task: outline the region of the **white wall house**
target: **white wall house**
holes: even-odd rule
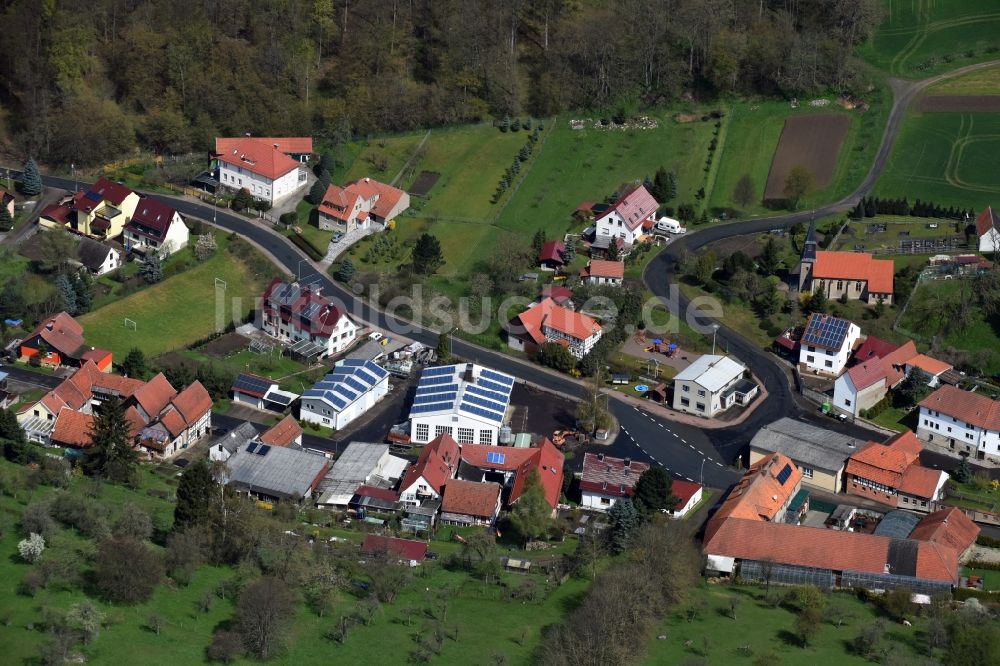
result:
[[[597,511],[607,511],[620,499],[632,497],[635,485],[641,475],[650,468],[650,464],[607,456],[602,453],[585,453],[581,482],[581,507]]]
[[[622,238],[628,247],[633,244],[645,233],[644,226],[651,226],[655,221],[655,217],[659,204],[645,188],[641,185],[628,191],[617,200],[595,220],[596,235]]]
[[[799,363],[805,370],[834,377],[839,376],[845,368],[853,350],[854,345],[861,337],[860,328],[852,322],[825,314],[813,313],[810,318],[800,341]]]
[[[100,276],[115,270],[121,266],[123,258],[121,248],[117,243],[96,241],[83,236],[80,240],[77,256],[80,262],[92,275]]]
[[[546,297],[517,316],[508,323],[507,332],[508,345],[513,349],[530,352],[536,350],[545,343],[554,343],[563,344],[574,357],[581,359],[597,344],[603,333],[602,327],[591,317],[558,305],[552,298]]]
[[[231,141],[222,152],[217,153],[213,156],[218,165],[218,179],[222,186],[234,190],[246,189],[256,198],[263,199],[273,204],[306,186],[308,179],[307,171],[301,167],[300,162],[284,153],[280,148],[262,139],[245,138]]]
[[[991,207],[987,207],[977,218],[975,222],[978,238],[978,248],[980,252],[989,253],[1000,253],[1000,218],[993,212]]]
[[[919,404],[919,410],[917,436],[926,441],[951,450],[957,455],[966,455],[982,460],[1000,461],[1000,403],[984,395],[966,391],[947,384],[941,386]]]
[[[178,212],[170,206],[150,197],[143,197],[137,206],[134,214],[124,228],[122,240],[127,250],[142,252],[155,251],[163,258],[186,247],[189,241],[189,230]]]
[[[498,445],[500,428],[505,420],[514,381],[514,377],[474,364],[463,364],[426,368],[421,375],[409,415],[411,440],[415,443],[426,443],[446,433],[460,444]]]
[[[886,379],[886,373],[881,359],[873,358],[850,368],[835,381],[833,406],[839,411],[856,417],[860,415],[861,411],[872,407],[885,397],[888,389]]]
[[[305,341],[321,347],[319,358],[339,353],[348,348],[355,339],[358,327],[341,309],[322,296],[316,288],[304,287],[296,283],[287,283],[275,278],[266,290],[262,300],[261,327],[264,332],[282,342],[292,345]]]
[[[389,373],[371,361],[358,359],[346,359],[337,362],[333,371],[304,393],[301,401],[300,420],[338,429],[342,428],[369,410],[388,392],[389,382]]]
[[[679,499],[677,504],[673,510],[669,512],[672,518],[677,519],[683,519],[702,500],[703,494],[703,487],[701,484],[684,480],[674,479],[672,482],[671,495]]]
[[[676,376],[674,380],[674,390],[673,409],[710,418],[736,404],[748,404],[760,389],[757,385],[745,377],[747,370],[746,366],[730,357],[708,354],[700,357]]]

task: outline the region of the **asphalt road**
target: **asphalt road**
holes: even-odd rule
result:
[[[7,373],[10,378],[26,384],[30,384],[44,389],[51,390],[58,386],[63,380],[63,378],[51,375],[31,371],[11,365],[4,364],[0,369],[0,371]]]

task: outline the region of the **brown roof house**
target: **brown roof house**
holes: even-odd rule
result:
[[[936,445],[948,448],[957,455],[964,455],[1000,463],[1000,403],[983,394],[963,390],[955,386],[943,384],[919,404],[917,436],[921,439]]]
[[[493,524],[500,510],[501,485],[492,482],[482,483],[457,479],[453,479],[445,483],[441,511],[441,522],[445,524],[458,525],[472,525],[489,526]]]
[[[919,455],[923,447],[913,432],[908,431],[896,436],[885,444],[871,442],[850,456],[846,469],[846,489],[848,493],[870,499],[889,506],[926,512],[930,512],[929,504],[941,499],[948,476],[947,472],[926,468],[919,464]]]
[[[104,372],[111,372],[112,353],[90,347],[85,344],[82,326],[66,312],[61,312],[41,321],[35,329],[21,341],[19,348],[20,361],[24,362],[39,356],[39,350],[46,352],[40,359],[43,364],[57,366],[81,367],[88,357],[92,357],[100,370]]]
[[[646,463],[607,456],[602,453],[585,453],[582,476],[580,485],[582,497],[581,505],[585,508],[602,511],[606,511],[620,499],[632,497],[635,485],[641,475],[651,467]]]

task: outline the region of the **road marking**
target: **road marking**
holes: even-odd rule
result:
[[[720,463],[716,461],[715,460],[715,464],[720,467],[722,467],[724,466]]]
[[[629,433],[625,427],[623,426],[622,425],[622,430],[627,434],[625,435],[629,435]]]
[[[693,450],[697,451],[697,450],[693,445],[689,444],[689,447]]]
[[[679,438],[681,442],[686,444],[687,443],[685,439],[683,438]]]
[[[684,477],[687,481],[692,482],[693,482],[693,479],[689,477]]]

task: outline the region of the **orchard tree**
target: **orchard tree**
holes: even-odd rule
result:
[[[159,556],[143,543],[131,538],[122,538],[112,537],[101,542],[95,561],[95,575],[97,586],[107,597],[116,602],[132,604],[148,600],[163,576],[163,566]]]
[[[753,181],[748,174],[744,174],[737,182],[732,196],[733,202],[741,206],[745,207],[751,204],[754,200],[756,193]]]
[[[815,189],[816,181],[814,174],[807,167],[800,165],[793,167],[785,181],[783,193],[788,203],[789,207],[793,210],[797,208],[802,198]]]
[[[277,578],[266,576],[254,581],[245,588],[238,599],[233,620],[233,628],[241,638],[244,646],[248,652],[265,661],[280,652],[284,645],[287,629],[294,618],[296,607],[295,599],[287,584]]]

